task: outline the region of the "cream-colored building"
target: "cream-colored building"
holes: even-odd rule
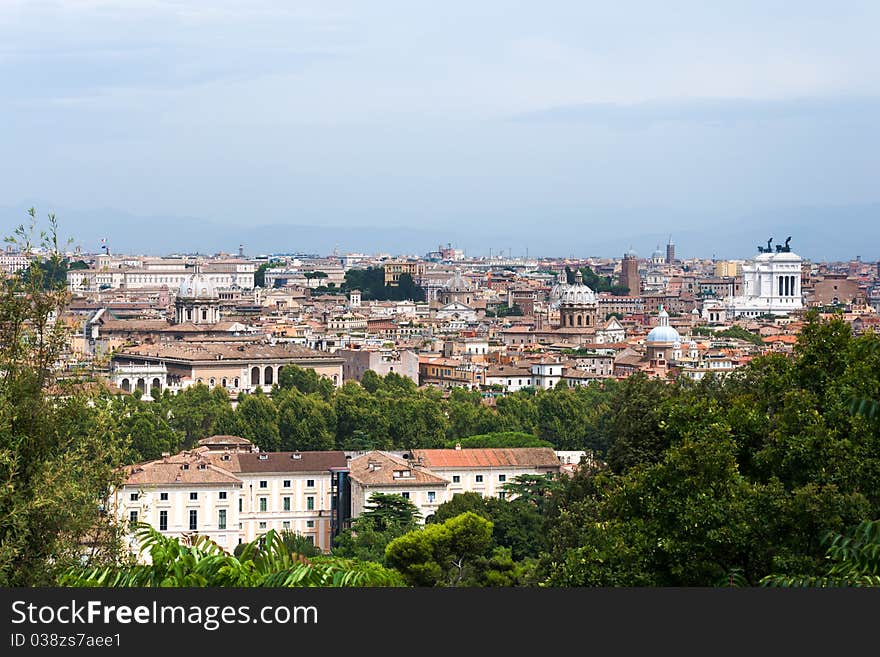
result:
[[[346,471],[347,463],[344,451],[258,452],[248,440],[233,436],[213,436],[200,441],[198,448],[125,468],[125,482],[114,494],[112,502],[119,519],[149,523],[165,535],[176,536],[195,534],[206,535],[231,552],[238,543],[251,541],[268,530],[296,532],[305,536],[324,551],[329,550],[336,530],[347,518],[347,510],[340,507],[337,473]]]
[[[254,392],[258,387],[268,392],[277,381],[281,368],[287,365],[294,365],[315,370],[318,374],[331,380],[337,388],[343,384],[343,360],[328,353],[314,350],[291,343],[268,343],[236,342],[231,340],[227,342],[161,342],[157,344],[143,344],[122,349],[114,355],[114,362],[121,364],[144,365],[164,365],[167,370],[167,387],[180,389],[201,382],[211,387],[221,386],[233,394],[241,392]]]
[[[414,466],[410,461],[390,453],[379,451],[373,451],[349,461],[351,493],[351,518],[358,518],[369,506],[370,499],[375,493],[400,495],[409,500],[418,508],[422,520],[433,514],[439,505],[448,500],[447,489],[449,481],[423,468]]]
[[[561,465],[559,459],[551,448],[458,448],[452,449],[418,449],[400,456],[386,452],[377,451],[369,452],[350,461],[351,501],[351,518],[357,518],[368,507],[370,498],[375,493],[398,494],[411,501],[419,510],[423,519],[433,514],[440,504],[450,500],[456,493],[475,492],[485,497],[505,497],[504,485],[520,475],[559,474]]]

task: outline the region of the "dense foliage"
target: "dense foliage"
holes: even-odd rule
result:
[[[349,269],[345,274],[345,280],[341,287],[343,293],[348,294],[353,290],[359,290],[363,300],[416,300],[421,301],[425,300],[425,291],[415,283],[411,275],[403,274],[399,277],[398,284],[394,286],[385,286],[385,272],[384,267],[370,267],[365,269]]]
[[[8,240],[23,254],[31,255],[39,248],[44,254],[42,264],[0,280],[0,472],[0,586],[24,586],[52,584],[55,574],[73,563],[99,564],[114,560],[120,546],[118,529],[104,518],[100,503],[115,479],[113,468],[121,463],[125,446],[107,397],[100,398],[75,379],[59,380],[54,373],[66,347],[67,332],[60,315],[67,301],[63,278],[56,274],[66,269],[57,241],[54,217],[50,217],[49,230],[41,236],[37,233],[35,213],[31,209],[29,225],[19,227]]]
[[[270,531],[244,546],[237,555],[230,555],[220,546],[205,536],[186,538],[164,536],[149,525],[139,525],[135,531],[142,552],[149,556],[149,563],[132,563],[90,568],[71,567],[58,578],[60,586],[89,587],[208,587],[215,586],[238,587],[332,587],[403,586],[404,582],[398,573],[374,563],[327,556],[305,556],[293,550],[280,534]]]

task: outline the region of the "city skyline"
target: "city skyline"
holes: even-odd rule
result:
[[[0,139],[7,154],[0,178],[0,220],[11,227],[32,204],[41,215],[56,210],[63,228],[85,246],[107,235],[125,250],[233,249],[243,242],[255,253],[279,243],[301,250],[371,250],[370,239],[396,252],[421,252],[449,240],[473,253],[502,249],[538,254],[618,256],[631,245],[645,255],[672,233],[681,254],[749,258],[757,241],[794,234],[797,249],[811,259],[877,258],[862,247],[880,239],[876,185],[880,136],[874,118],[880,103],[880,47],[871,33],[880,13],[875,3],[801,3],[795,13],[783,4],[745,3],[723,9],[693,2],[604,4],[564,2],[536,5],[498,2],[417,7],[407,3],[341,4],[301,3],[294,9],[277,2],[211,3],[139,1],[126,3],[62,1],[11,4],[0,15],[0,65],[6,78],[0,120],[14,127]]]

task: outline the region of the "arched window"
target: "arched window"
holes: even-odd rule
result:
[[[577,324],[578,326],[582,326],[583,324],[583,317],[582,315],[578,315],[577,318]]]
[[[239,386],[239,379],[237,376],[233,381],[233,385],[236,390]]]
[[[204,322],[205,321],[207,320],[207,311],[206,309],[202,309],[201,314],[201,318]]]
[[[260,368],[255,366],[251,370],[251,385],[259,385],[261,377],[260,376]]]
[[[269,385],[273,384],[274,380],[274,372],[271,366],[266,366],[265,370],[264,379],[265,385]]]
[[[222,387],[226,388],[228,384],[228,382],[227,378],[222,378],[221,383]]]
[[[193,320],[192,319],[192,311],[191,309],[187,309],[186,312],[186,319],[189,321]]]
[[[209,379],[209,383],[210,387],[214,387],[215,385],[215,379],[216,378],[212,377]]]

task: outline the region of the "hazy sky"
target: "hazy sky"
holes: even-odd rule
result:
[[[476,251],[474,231],[539,229],[545,247],[569,252],[572,232],[608,243],[620,232],[620,250],[646,236],[799,208],[861,207],[847,214],[851,233],[878,221],[880,159],[880,1],[592,2],[404,1],[0,0],[0,207],[120,212],[117,242],[139,227],[129,215],[199,218],[221,224],[284,224],[365,227],[417,226],[441,232]]]

